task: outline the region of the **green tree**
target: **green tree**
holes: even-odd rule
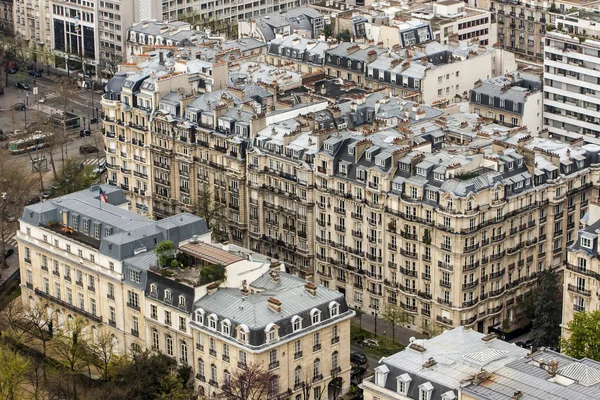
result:
[[[561,332],[560,326],[562,317],[562,297],[556,272],[549,270],[545,270],[539,280],[539,286],[535,301],[535,314],[532,323],[532,330],[530,335],[534,348],[546,347],[557,348]]]
[[[333,24],[331,23],[329,24],[325,24],[322,32],[325,37],[325,39],[327,39],[334,36]]]
[[[576,312],[573,319],[568,324],[568,328],[570,332],[570,337],[561,339],[561,349],[565,354],[578,359],[586,357],[600,362],[600,311],[596,311],[587,312]]]
[[[395,342],[395,326],[398,325],[408,323],[410,318],[409,314],[405,312],[402,308],[396,305],[387,303],[384,307],[380,314],[380,317],[391,325],[392,329],[392,337]]]
[[[25,375],[27,371],[29,362],[23,357],[6,346],[2,345],[0,348],[0,399],[5,400],[19,400],[23,398],[23,384],[25,380]]]
[[[83,165],[79,159],[71,158],[67,158],[64,163],[59,169],[57,175],[57,179],[53,181],[53,185],[56,187],[55,194],[58,195],[64,195],[88,188],[97,179],[93,171],[93,167],[89,165]]]
[[[160,267],[170,266],[171,259],[173,261],[174,251],[174,245],[173,241],[169,240],[159,242],[153,252],[158,256],[158,262]]]
[[[341,42],[350,42],[352,38],[352,36],[350,32],[347,29],[343,31],[338,33],[338,34],[336,37],[337,40]]]

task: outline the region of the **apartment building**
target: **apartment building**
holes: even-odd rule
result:
[[[271,65],[278,66],[283,66],[300,73],[309,74],[323,71],[323,64],[325,56],[325,51],[336,45],[326,41],[305,38],[298,34],[291,34],[293,35],[277,37],[268,44],[268,48],[266,62]]]
[[[147,272],[144,303],[144,310],[146,330],[143,335],[146,339],[147,347],[165,354],[176,359],[182,365],[197,366],[196,350],[203,348],[205,343],[199,335],[195,335],[190,323],[193,319],[195,303],[205,296],[213,293],[217,286],[239,290],[243,280],[252,281],[274,269],[282,269],[282,264],[272,262],[265,257],[234,245],[210,244],[210,238],[197,236],[175,249],[175,257],[178,266],[166,265],[150,268]],[[154,259],[153,265],[159,265]]]
[[[595,12],[582,10],[567,15],[556,15],[555,21],[546,37],[544,65],[544,127],[555,137],[568,142],[581,137],[587,142],[596,144],[600,143],[598,125],[600,114],[600,100],[597,90],[599,90],[600,75],[597,70],[600,66],[600,43],[596,38],[600,33],[596,25],[600,19]]]
[[[513,54],[491,46],[480,46],[476,44],[466,46],[442,45],[436,41],[405,49],[388,50],[382,47],[360,45],[351,43],[342,43],[335,48],[325,52],[325,71],[327,75],[348,80],[372,89],[387,87],[391,88],[392,94],[403,98],[435,105],[445,105],[460,101],[464,98],[468,98],[468,92],[479,78],[483,80],[517,69]]]
[[[516,71],[484,81],[478,81],[470,93],[470,111],[476,113],[482,117],[491,119],[510,127],[520,127],[525,126],[534,134],[539,134],[543,128],[543,97],[541,75],[541,71],[537,74],[532,70]]]
[[[112,334],[116,352],[124,353],[133,348],[144,349],[146,341],[141,333],[145,333],[144,295],[147,270],[155,264],[156,256],[153,251],[157,244],[165,240],[172,240],[176,246],[194,237],[210,242],[210,234],[203,220],[190,214],[182,214],[157,222],[128,211],[126,198],[121,190],[108,185],[95,186],[89,189],[27,207],[23,211],[17,233],[22,277],[22,299],[25,307],[40,299],[48,302],[56,330],[60,329],[67,320],[79,315],[89,323],[88,331],[92,336],[100,330],[108,329]],[[100,192],[100,187],[106,198],[106,203]]]
[[[412,318],[410,325],[426,327],[434,323],[446,328],[459,325],[473,326],[480,332],[498,329],[503,320],[518,327],[519,317],[514,308],[516,298],[526,292],[543,269],[560,267],[566,255],[566,247],[576,239],[575,228],[586,211],[589,195],[591,148],[577,146],[565,147],[563,143],[531,136],[525,129],[477,135],[469,146],[480,150],[467,152],[451,147],[432,152],[431,145],[436,138],[413,140],[382,132],[363,137],[348,135],[331,135],[314,159],[317,214],[315,261],[317,282],[334,287],[345,294],[350,306],[376,314],[387,302],[401,306]],[[409,127],[413,132],[431,135],[446,125],[447,116],[415,123]],[[479,131],[482,125],[479,119],[472,126],[463,120],[460,124],[462,129]]]
[[[429,340],[415,340],[403,351],[382,359],[374,370],[374,374],[362,382],[365,400],[373,400],[383,398],[398,398],[416,400],[430,399],[451,400],[460,398],[463,386],[472,382],[480,382],[504,367],[522,359],[529,354],[527,350],[496,338],[494,334],[485,335],[464,327],[457,327]]]
[[[547,349],[543,349],[529,356],[517,359],[497,369],[493,373],[484,375],[467,383],[461,390],[461,398],[467,400],[505,400],[535,398],[551,398],[559,394],[565,398],[574,399],[590,399],[600,397],[600,381],[598,377],[600,373],[600,363],[589,358],[577,359]]]
[[[11,34],[14,32],[14,14],[13,10],[14,2],[11,0],[2,0],[0,3],[0,31]]]
[[[24,41],[24,52],[32,53],[36,51],[52,51],[52,7],[51,9],[52,2],[49,0],[34,0],[30,1],[20,0],[13,1],[13,17],[15,33]]]
[[[322,14],[313,8],[309,7],[290,8],[286,7],[285,11],[275,12],[263,15],[259,18],[253,18],[242,20],[238,20],[238,34],[240,38],[247,37],[252,37],[267,43],[274,39],[279,35],[288,35],[296,33],[308,38],[317,38],[321,33],[324,27],[324,19]]]
[[[194,357],[197,389],[200,394],[209,397],[218,396],[227,391],[229,385],[236,384],[232,378],[238,369],[256,366],[272,373],[266,398],[304,398],[303,393],[308,393],[315,399],[331,398],[346,391],[350,384],[350,320],[355,313],[349,308],[341,294],[279,271],[275,268],[256,279],[244,281],[242,288],[215,288],[195,303],[193,320],[190,324],[196,343]]]
[[[599,297],[600,262],[597,257],[598,251],[598,235],[597,230],[600,225],[600,205],[592,199],[587,216],[581,221],[583,228],[579,230],[577,239],[568,250],[563,282],[563,309],[562,330],[563,336],[569,336],[568,324],[577,312],[588,312],[597,310]],[[591,164],[596,164],[598,160],[593,159]]]

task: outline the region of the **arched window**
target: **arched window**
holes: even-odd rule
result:
[[[159,350],[159,335],[157,329],[153,328],[152,331],[152,348],[155,350]]]
[[[181,341],[180,346],[180,361],[187,364],[188,360],[188,353],[187,344],[185,341]]]
[[[221,322],[221,333],[224,335],[229,336],[230,334],[230,330],[231,322],[227,319],[226,319]]]
[[[332,354],[331,362],[332,370],[336,370],[337,369],[339,365],[338,364],[338,351],[334,351]]]
[[[293,333],[302,329],[302,318],[298,316],[294,316],[292,319],[292,327]]]
[[[203,309],[199,309],[195,311],[195,315],[194,320],[200,324],[203,324],[204,322],[204,315],[205,313]]]
[[[302,382],[302,370],[301,366],[297,366],[295,369],[294,374],[294,390],[295,390],[300,387],[300,386]]]
[[[226,368],[223,373],[223,386],[225,387],[229,387],[231,379],[231,376],[228,370]]]
[[[172,358],[173,354],[173,340],[171,336],[167,334],[166,339],[167,351],[167,355],[171,356]]]
[[[313,325],[319,323],[321,320],[321,311],[315,308],[313,308],[310,312],[311,317],[311,321]]]
[[[247,326],[242,324],[243,325],[239,325],[238,330],[239,335],[238,336],[238,340],[242,342],[247,342],[248,339],[249,329]]]
[[[277,329],[276,331],[277,326],[275,324],[271,323],[266,326],[265,331],[268,343],[269,342],[271,342],[277,339]]]
[[[208,318],[209,324],[209,329],[216,330],[217,328],[217,322],[218,318],[215,314],[211,314]]]
[[[217,369],[216,365],[215,364],[211,364],[211,379],[214,383],[218,382]]]
[[[314,360],[313,365],[313,381],[319,380],[318,378],[320,375],[320,358],[319,360],[318,358]]]
[[[204,370],[204,363],[203,359],[199,358],[198,361],[198,372],[197,372],[199,376],[203,378],[205,377]]]
[[[333,317],[339,315],[339,303],[333,301],[329,303],[330,317]]]
[[[268,395],[270,398],[274,398],[278,396],[279,392],[279,380],[278,376],[273,376],[270,378],[269,387],[269,391]]]

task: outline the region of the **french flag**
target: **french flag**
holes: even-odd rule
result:
[[[108,200],[106,195],[103,191],[101,187],[99,189],[99,193],[102,200],[106,203],[108,203]]]

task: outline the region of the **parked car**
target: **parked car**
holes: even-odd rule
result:
[[[88,129],[81,129],[80,132],[80,137],[90,136],[91,135],[91,131]]]
[[[362,365],[367,363],[367,358],[363,353],[357,352],[352,352],[350,356],[350,359],[351,363],[359,365]]]
[[[99,151],[98,147],[90,145],[81,145],[79,149],[80,154],[86,154],[95,153],[99,152]]]
[[[26,109],[26,107],[24,103],[18,103],[12,106],[13,111],[14,110],[21,111]]]
[[[368,347],[378,347],[380,346],[380,342],[378,340],[372,339],[365,339],[364,341],[363,339],[362,345]]]
[[[27,83],[23,82],[17,82],[16,85],[17,88],[25,90],[30,90],[30,86]]]
[[[31,205],[39,203],[41,201],[39,196],[34,196],[27,200],[26,205]]]
[[[90,122],[91,123],[93,124],[98,122],[98,119],[95,117],[91,119]]]
[[[102,175],[107,169],[105,159],[98,164],[98,165],[93,171],[97,176]]]
[[[8,136],[5,134],[4,133],[2,129],[0,129],[0,141],[4,141],[8,140]]]
[[[15,250],[13,248],[9,247],[8,249],[7,247],[5,254],[5,258],[7,258],[14,254]]]
[[[42,76],[41,72],[37,71],[30,71],[27,73],[31,76],[36,77],[40,77]]]

